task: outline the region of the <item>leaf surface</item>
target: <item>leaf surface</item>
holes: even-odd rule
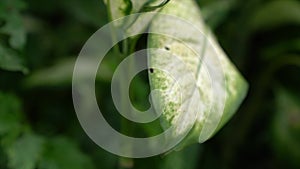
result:
[[[9,165],[12,169],[32,169],[36,168],[37,163],[39,159],[43,149],[43,140],[41,137],[31,134],[26,134],[19,139],[8,149]]]
[[[148,48],[155,48],[167,51],[163,54],[158,54],[154,52],[149,52],[148,59],[149,67],[168,67],[176,72],[185,85],[178,85],[174,80],[163,71],[157,70],[149,74],[151,90],[162,89],[158,96],[152,98],[153,101],[158,100],[164,105],[161,122],[165,130],[171,126],[175,125],[184,132],[184,128],[194,122],[193,118],[197,118],[192,130],[186,140],[183,144],[194,142],[203,142],[207,140],[227,122],[236,111],[244,98],[247,92],[248,87],[247,83],[235,67],[230,61],[204,23],[199,9],[193,0],[187,0],[183,2],[179,0],[173,0],[162,8],[160,12],[180,18],[192,24],[186,27],[181,21],[168,19],[159,15],[154,18],[150,27],[151,32],[166,32],[167,36],[152,34],[149,35]],[[188,117],[180,118],[180,114],[184,113],[198,106],[197,117]],[[199,92],[201,99],[195,104],[185,103],[193,96],[195,92]],[[165,55],[171,55],[180,59],[185,65],[187,69],[177,64],[175,60],[171,60]],[[181,93],[182,89],[189,88],[192,83],[196,83],[196,88],[193,89],[193,93]],[[190,71],[195,75],[196,82],[184,78]],[[221,93],[225,94],[225,108],[221,102]],[[181,133],[179,130],[173,133],[174,137]],[[223,74],[220,72],[216,69],[223,69]],[[182,110],[181,103],[186,104]],[[196,27],[199,31],[195,32]]]
[[[28,71],[28,70],[24,64],[23,58],[19,55],[18,54],[18,53],[13,50],[12,49],[1,46],[1,43],[0,45],[0,68],[5,70],[12,71],[22,71],[23,73],[27,73]]]
[[[44,169],[80,169],[84,168],[87,169],[93,169],[94,167],[92,162],[89,157],[81,152],[76,144],[71,140],[67,139],[63,137],[59,137],[52,139],[48,142],[39,165],[39,168]]]

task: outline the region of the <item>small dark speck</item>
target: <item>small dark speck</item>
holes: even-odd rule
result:
[[[153,73],[155,71],[153,70],[155,69],[151,68],[149,69],[150,73]]]
[[[170,48],[166,46],[165,49],[169,51],[170,49]]]

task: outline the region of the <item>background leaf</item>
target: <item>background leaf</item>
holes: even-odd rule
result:
[[[2,33],[6,34],[10,36],[9,42],[11,46],[12,47],[16,49],[22,49],[24,46],[26,39],[26,33],[24,23],[20,14],[20,11],[24,9],[25,8],[25,4],[20,0],[3,0],[3,1],[0,5],[0,12],[1,10],[0,16],[0,20],[4,20],[5,22],[4,26],[0,28],[0,33]]]
[[[16,52],[8,48],[2,47],[0,43],[0,68],[5,69],[3,70],[16,71],[22,71],[24,73],[28,73],[28,70],[24,64],[23,58]]]
[[[21,108],[21,104],[18,98],[15,96],[11,94],[5,94],[1,92],[0,93],[0,139],[3,135],[15,133],[19,133],[20,131],[20,124],[22,120]]]
[[[297,159],[300,159],[300,152],[298,151],[300,148],[300,137],[299,133],[300,129],[300,100],[298,96],[285,88],[281,87],[276,89],[275,93],[276,97],[277,106],[275,110],[276,112],[273,122],[273,136],[276,141],[272,143],[274,144],[276,150],[279,157],[284,159],[289,162],[288,166],[300,167],[300,165],[297,161]]]
[[[261,29],[271,29],[271,28],[286,24],[296,24],[300,25],[300,2],[296,0],[274,0],[276,1],[271,1],[264,4],[259,7],[255,13],[251,17],[250,24],[250,28],[254,30]],[[276,17],[272,16],[276,14]]]
[[[40,169],[67,169],[71,168],[76,169],[92,169],[94,168],[92,163],[87,156],[80,151],[76,145],[69,140],[63,137],[57,137],[59,138],[50,139],[45,148],[45,151],[41,160],[39,166]]]
[[[25,134],[20,138],[15,141],[8,149],[8,160],[9,158],[8,165],[13,169],[35,169],[37,165],[37,163],[41,156],[43,149],[43,142],[44,142],[43,138],[33,134]]]

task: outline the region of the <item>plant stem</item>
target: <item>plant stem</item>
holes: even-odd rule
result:
[[[131,80],[128,75],[134,72],[135,68],[134,58],[130,58],[130,62],[129,71],[127,72],[125,71],[121,72],[122,74],[120,81],[120,91],[124,91],[129,89],[124,88],[124,86],[122,82],[126,82]],[[136,40],[134,39],[130,39],[130,38],[123,41],[123,51],[122,58],[124,58],[134,52],[135,48]],[[132,136],[134,132],[134,128],[133,125],[131,125],[129,121],[123,117],[121,117],[121,133],[130,136]],[[122,169],[128,169],[133,168],[134,164],[134,160],[130,158],[119,157],[119,168]],[[121,99],[122,111],[127,111],[129,115],[131,111],[131,107],[130,105],[126,105],[126,101],[128,98],[129,91],[127,91],[126,94],[122,92],[121,93]],[[131,151],[132,147],[133,146],[126,143],[125,142],[122,148],[124,148],[126,152],[127,151]],[[128,74],[125,73],[130,73]]]
[[[129,158],[121,157],[119,159],[119,169],[132,169],[134,167],[134,163],[133,159]]]
[[[117,38],[115,32],[116,34],[116,29],[114,25],[112,24],[110,24],[110,27],[111,31],[110,31],[112,42],[113,44],[117,42]],[[111,8],[110,0],[107,1],[108,17],[110,21],[113,21],[112,13]],[[120,49],[118,45],[115,45],[113,48],[113,52],[116,53],[121,53]]]

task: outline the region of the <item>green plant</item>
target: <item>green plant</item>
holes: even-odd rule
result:
[[[233,0],[224,1],[214,0],[197,0],[198,4],[188,1],[183,1],[179,4],[189,4],[186,18],[197,24],[203,25],[202,19],[210,27],[206,31],[212,30],[228,56],[249,82],[250,86],[249,94],[239,110],[229,123],[209,141],[203,144],[189,144],[194,142],[198,135],[193,133],[174,151],[162,155],[144,159],[122,159],[103,150],[89,140],[77,120],[71,100],[71,88],[73,67],[76,57],[85,41],[98,29],[110,21],[132,13],[147,11],[157,11],[172,12],[171,6],[180,1],[147,0],[121,0],[111,1],[111,13],[105,3],[94,0],[71,0],[57,1],[35,0],[1,0],[0,6],[0,168],[22,168],[26,169],[41,168],[122,168],[204,168],[228,168],[232,169],[239,168],[299,168],[299,97],[299,37],[299,0],[255,0],[251,1]],[[154,35],[144,35],[128,39],[118,44],[105,58],[98,72],[96,82],[96,92],[99,105],[109,123],[121,132],[133,136],[144,137],[162,132],[159,121],[146,125],[135,125],[125,120],[121,126],[120,122],[122,119],[114,107],[110,97],[110,80],[116,67],[127,54],[150,46],[165,49],[165,45],[155,42],[159,39],[168,40]],[[138,109],[145,110],[150,106],[144,101],[153,85],[149,87],[148,72],[142,72],[132,82],[130,92],[132,102]],[[194,16],[190,11],[198,10],[199,4],[203,19]],[[162,29],[153,23],[150,29]],[[180,9],[173,13],[185,14]],[[150,81],[156,80],[153,73]],[[164,124],[168,125],[171,120],[166,120]],[[167,46],[170,51],[175,49]],[[160,23],[157,17],[156,24]],[[189,145],[183,149],[184,144]]]

